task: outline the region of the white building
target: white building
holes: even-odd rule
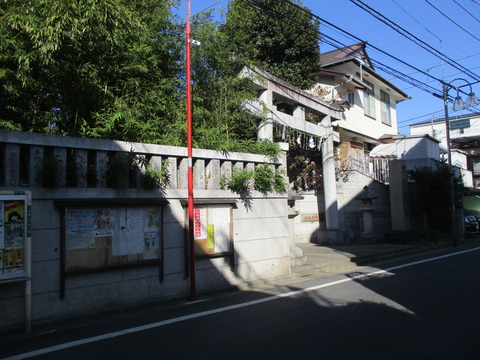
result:
[[[467,138],[480,136],[480,113],[475,113],[473,114],[459,115],[449,116],[450,134],[450,139],[453,141],[460,138]],[[427,134],[432,136],[439,140],[444,148],[447,149],[446,130],[445,118],[434,119],[433,117],[430,121],[425,121],[413,124],[409,126],[411,135],[420,135]]]
[[[340,120],[332,121],[332,125],[342,129],[338,156],[342,158],[365,158],[372,149],[398,133],[397,126],[396,106],[399,102],[409,99],[408,95],[376,72],[372,63],[366,52],[366,43],[360,43],[321,54],[321,62],[322,66],[319,76],[318,84],[311,91],[320,97],[342,105],[345,109]]]
[[[451,157],[453,165],[461,169],[465,186],[478,188],[480,185],[480,148],[479,144],[480,138],[480,113],[474,113],[470,114],[449,116]],[[422,135],[427,134],[439,140],[444,154],[446,154],[447,145],[446,126],[445,118],[433,119],[429,121],[425,121],[410,125],[410,135]]]

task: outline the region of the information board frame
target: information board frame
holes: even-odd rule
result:
[[[25,191],[0,191],[0,282],[25,281],[31,276],[30,272],[31,266],[31,192]]]
[[[31,283],[32,273],[31,267],[32,259],[31,220],[32,197],[30,191],[17,190],[19,191],[0,191],[0,246],[1,266],[0,283],[25,282],[25,331],[27,334],[31,333],[32,297],[32,287]],[[8,261],[4,250],[10,247],[16,250],[21,249],[22,254],[21,259],[17,255],[13,256],[8,255]],[[23,267],[18,267],[18,261],[22,261]],[[6,267],[9,270],[16,270],[5,273]],[[18,204],[23,201],[23,207]],[[6,201],[11,204],[5,205]],[[23,236],[18,236],[21,232]],[[23,237],[23,241],[19,240]]]
[[[157,265],[159,273],[159,281],[163,283],[164,273],[164,261],[163,257],[164,249],[164,223],[163,218],[164,208],[169,202],[164,199],[138,199],[74,199],[56,202],[56,206],[60,208],[61,220],[60,298],[65,297],[66,277],[75,275],[137,267]],[[146,246],[145,235],[143,225],[146,221],[152,226],[158,227],[155,236],[157,243],[154,256],[142,247],[142,254],[134,255],[128,251],[138,251],[139,245]],[[89,255],[95,253],[95,249],[107,258],[116,260],[112,262],[98,263]],[[150,224],[150,220],[143,217],[151,208],[157,211],[155,225]],[[86,261],[90,264],[75,267],[71,264],[79,265],[82,261]],[[129,248],[127,240],[132,240]],[[129,230],[129,225],[136,228]],[[120,219],[119,214],[125,218]],[[94,250],[88,254],[90,249]],[[136,235],[133,231],[137,231]]]
[[[233,208],[236,207],[237,199],[194,199],[194,233],[195,259],[201,260],[202,259],[229,258],[231,271],[235,271],[235,265],[233,227]],[[213,220],[211,224],[208,215],[210,208],[223,207],[228,211],[224,213],[228,216],[228,225],[224,223],[224,232],[228,230],[228,236],[219,249],[214,238],[216,222]],[[185,237],[185,275],[189,277],[188,244],[188,235],[186,232]],[[185,229],[188,229],[188,219],[187,206],[188,204],[186,200],[182,200],[181,202],[186,211],[185,214]]]

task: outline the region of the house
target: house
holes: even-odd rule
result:
[[[399,102],[409,99],[408,95],[392,83],[384,78],[375,71],[374,66],[366,51],[367,44],[363,42],[321,54],[321,62],[322,66],[318,76],[318,82],[310,91],[323,99],[342,106],[345,110],[342,114],[342,118],[331,122],[334,127],[340,129],[341,137],[338,147],[338,157],[342,159],[355,159],[362,162],[374,147],[387,141],[397,134],[397,124],[396,107]]]
[[[381,240],[391,228],[389,181],[389,162],[392,158],[379,153],[374,158],[371,153],[378,147],[396,148],[397,140],[397,104],[410,98],[406,93],[376,72],[373,64],[366,51],[367,44],[363,42],[320,54],[322,67],[318,75],[318,83],[310,89],[311,93],[332,104],[339,104],[343,110],[341,119],[332,120],[332,125],[339,134],[339,141],[335,143],[337,197],[341,222],[340,227],[341,233],[337,241],[346,242],[364,239],[370,241]],[[366,213],[359,198],[364,198],[364,189],[368,189],[369,195],[372,199],[372,207]],[[372,219],[374,234],[365,234],[365,216]],[[318,236],[320,242],[324,242],[321,232]]]
[[[463,170],[464,185],[468,187],[480,188],[480,113],[472,113],[472,114],[449,116],[449,120],[452,164],[453,165]],[[433,119],[426,121],[416,123],[409,126],[411,135],[429,134],[439,140],[445,152],[447,148],[446,125],[445,118]]]

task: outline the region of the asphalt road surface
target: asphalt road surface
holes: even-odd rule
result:
[[[135,359],[380,359],[480,359],[480,246],[474,243],[436,253],[399,260],[377,267],[362,267],[353,273],[313,277],[248,292],[233,292],[215,295],[190,304],[170,304],[123,313],[40,331],[28,337],[20,337],[7,343],[0,341],[0,358],[15,359]]]

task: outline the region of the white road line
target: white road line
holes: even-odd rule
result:
[[[264,298],[247,302],[182,316],[153,323],[122,330],[88,338],[48,347],[24,353],[5,358],[2,360],[17,360],[24,359],[74,347],[138,332],[164,326],[171,324],[219,313],[255,305],[301,294],[329,287],[356,280],[390,272],[399,269],[442,259],[467,253],[480,250],[480,247],[470,249],[422,260],[396,266],[381,270],[363,274],[359,274],[351,277],[285,293],[274,295]]]

